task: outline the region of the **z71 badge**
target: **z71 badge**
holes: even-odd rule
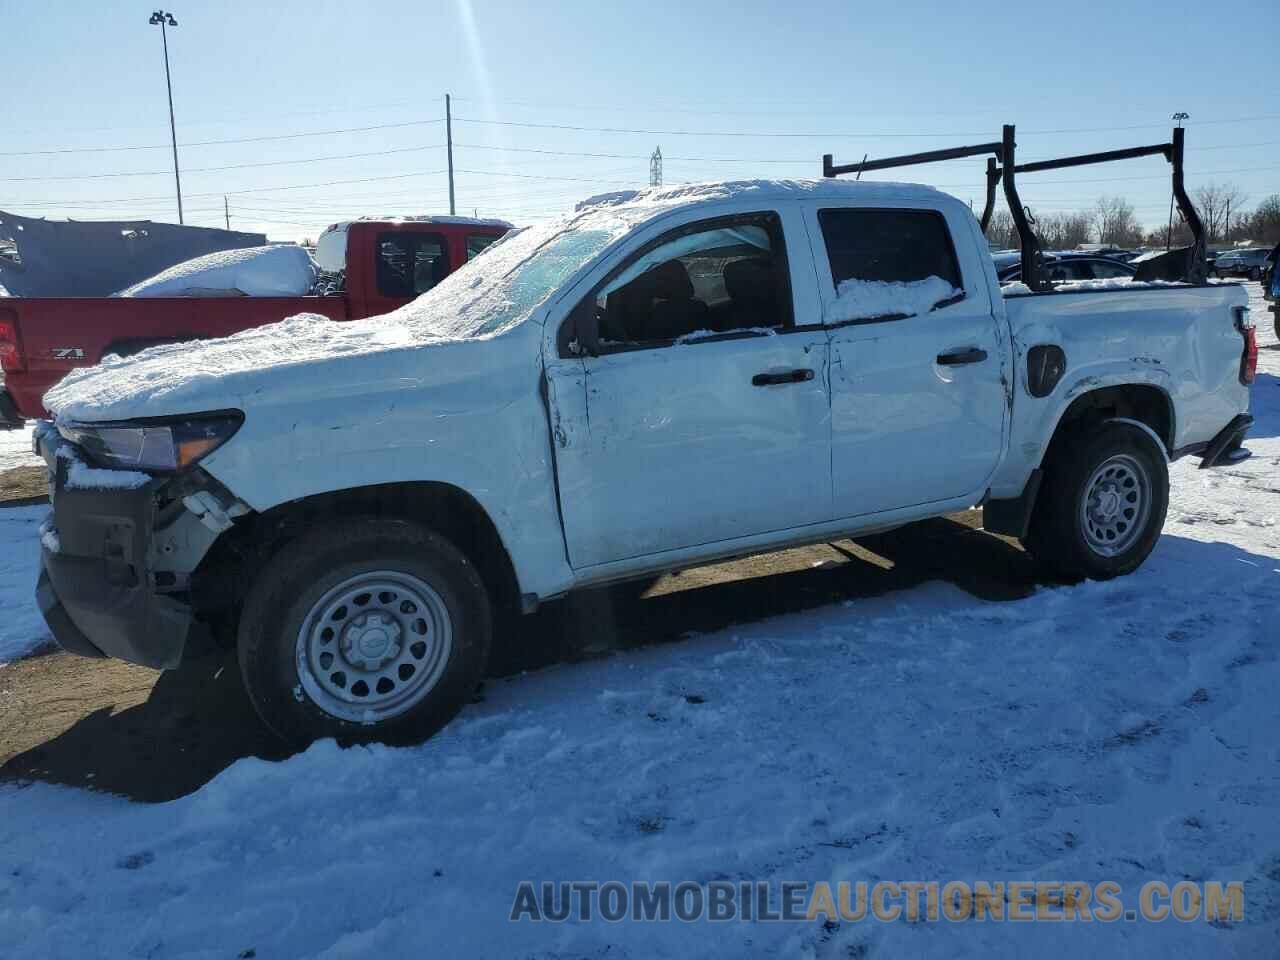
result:
[[[85,358],[85,353],[83,348],[75,347],[59,347],[49,349],[49,354],[53,359],[72,360]]]

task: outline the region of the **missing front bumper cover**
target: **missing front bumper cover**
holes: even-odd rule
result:
[[[37,600],[56,642],[67,651],[89,656],[104,655],[156,668],[171,668],[181,662],[193,618],[190,607],[174,598],[156,594],[148,558],[156,511],[156,491],[166,482],[161,478],[134,489],[84,489],[67,487],[68,459],[55,454],[61,438],[47,432],[41,439],[41,450],[53,473],[54,527],[57,531],[56,550],[44,541],[41,552],[42,571],[37,589]]]

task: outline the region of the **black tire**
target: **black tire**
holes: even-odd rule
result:
[[[1250,280],[1257,281],[1261,279],[1262,273],[1261,269],[1257,267],[1251,267],[1248,275]]]
[[[270,729],[294,746],[304,746],[316,739],[332,737],[344,744],[377,741],[396,744],[421,742],[447,724],[470,699],[484,676],[492,640],[492,611],[488,594],[473,564],[450,542],[417,524],[395,519],[360,517],[335,521],[286,545],[266,564],[246,597],[239,624],[238,654],[245,687],[256,710]],[[411,577],[431,588],[447,614],[451,636],[447,656],[442,652],[433,670],[442,670],[432,686],[401,713],[373,722],[360,722],[328,712],[309,692],[299,667],[300,630],[331,591],[361,575],[387,571]],[[305,667],[312,689],[319,683]]]
[[[1041,563],[1067,580],[1108,579],[1133,572],[1145,561],[1159,537],[1167,514],[1169,486],[1165,453],[1145,431],[1129,423],[1107,422],[1077,428],[1056,440],[1048,459],[1025,546]],[[1114,520],[1101,526],[1086,522],[1084,502],[1096,473],[1105,466],[1118,480],[1103,475],[1096,478],[1101,505],[1111,509]],[[1129,476],[1137,480],[1137,503],[1141,503],[1143,475],[1146,481],[1146,510],[1138,509],[1131,519],[1125,516],[1130,488],[1123,486]],[[1121,528],[1116,545],[1095,545],[1101,536]]]

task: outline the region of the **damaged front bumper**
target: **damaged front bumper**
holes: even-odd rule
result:
[[[50,469],[50,491],[53,507],[52,522],[41,538],[41,570],[36,592],[39,607],[57,643],[68,652],[94,657],[111,657],[155,668],[174,668],[183,658],[193,620],[192,607],[175,597],[157,593],[156,576],[149,559],[158,506],[157,492],[169,479],[161,476],[135,488],[85,488],[68,485],[68,474],[76,454],[58,456],[58,449],[68,444],[54,429],[39,429],[35,443]]]

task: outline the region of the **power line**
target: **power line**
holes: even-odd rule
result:
[[[437,170],[299,184],[293,184],[189,194],[192,198],[310,189],[320,187],[386,181],[444,174],[445,170]],[[609,185],[630,184],[641,185],[640,170],[634,177],[594,178],[526,174],[458,168],[456,172],[488,177],[521,180],[527,179],[571,183],[596,183]],[[165,196],[140,197],[66,201],[58,200],[0,201],[5,206],[31,206],[92,207],[106,204],[166,201],[171,198]],[[1125,177],[1040,180],[1030,181],[1037,186],[1059,184],[1102,183],[1168,179],[1166,175],[1145,175]],[[1256,167],[1195,171],[1194,178],[1250,172],[1262,172],[1280,169],[1280,164]],[[937,188],[956,190],[973,189],[978,181],[963,183],[934,183]],[[495,199],[482,194],[477,198],[484,200]],[[349,199],[358,200],[363,198],[353,195]]]
[[[216,197],[254,193],[304,189],[318,187],[393,180],[444,174],[446,170],[433,170],[381,176],[336,180],[305,184],[296,184],[234,190],[225,190],[202,193],[188,194],[192,197]],[[0,201],[4,206],[63,206],[90,207],[102,204],[115,203],[129,203],[168,200],[168,197],[144,197],[68,201],[50,200],[28,201]]]
[[[443,117],[439,119],[411,121],[346,128],[241,138],[219,139],[178,143],[181,148],[231,144],[256,143],[381,130],[430,125],[443,123]],[[103,147],[52,148],[40,150],[0,152],[2,157],[31,156],[45,156],[67,154],[118,152],[170,149],[170,144]]]
[[[290,160],[266,161],[198,168],[188,168],[184,171],[188,174],[303,164],[328,161],[357,159],[425,151],[443,148],[443,144],[427,145],[351,154],[304,158]],[[160,171],[139,171],[81,175],[22,177],[8,177],[0,178],[0,182],[67,181],[168,175],[168,170]]]
[[[734,137],[792,138],[803,139],[916,138],[980,137],[990,135],[993,130],[962,132],[872,132],[838,133],[833,132],[809,133],[766,131],[701,131],[607,127],[466,118],[455,116],[454,122],[496,126],[657,136]],[[1084,128],[1072,128],[1017,131],[1024,135],[1051,135],[1155,129],[1165,129],[1165,124],[1140,124],[1136,125]],[[1198,125],[1256,122],[1280,118],[1279,114],[1263,116],[1211,121],[1201,121]]]

